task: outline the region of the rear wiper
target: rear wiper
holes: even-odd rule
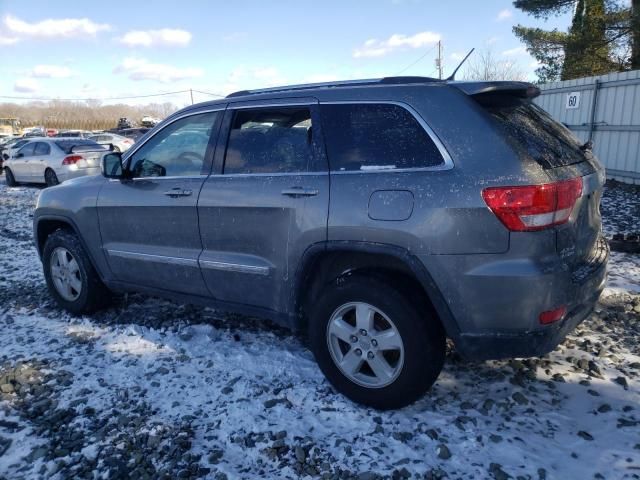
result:
[[[581,146],[580,145],[580,150],[584,152],[589,151],[591,152],[593,149],[593,142],[590,140],[589,140],[586,142]]]

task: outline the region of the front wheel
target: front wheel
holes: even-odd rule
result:
[[[312,351],[322,371],[335,388],[353,401],[383,410],[403,407],[419,399],[432,385],[438,377],[444,363],[446,348],[444,332],[438,320],[411,301],[401,292],[385,282],[373,277],[356,275],[346,278],[342,285],[334,284],[326,288],[315,305],[309,320],[309,338]]]
[[[5,179],[7,186],[12,187],[18,186],[17,185],[17,183],[13,174],[11,170],[7,167],[5,167],[4,170],[5,175]]]
[[[43,251],[42,259],[45,279],[49,290],[59,306],[73,314],[79,315],[92,312],[108,304],[111,296],[109,291],[100,279],[82,245],[78,237],[73,233],[66,230],[57,230],[47,238]]]

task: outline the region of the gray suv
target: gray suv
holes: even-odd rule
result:
[[[599,205],[605,173],[589,149],[530,100],[540,92],[531,84],[516,82],[451,82],[419,77],[394,77],[381,79],[296,86],[234,93],[225,99],[187,107],[164,120],[124,154],[112,153],[103,158],[103,176],[77,179],[41,192],[34,218],[35,237],[50,293],[64,309],[80,315],[106,305],[112,292],[138,291],[267,318],[305,333],[319,365],[333,387],[355,401],[382,409],[402,407],[420,398],[437,379],[444,363],[447,337],[462,356],[473,360],[534,356],[548,353],[591,312],[604,284],[608,249],[602,238]]]

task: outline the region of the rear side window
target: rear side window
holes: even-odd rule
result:
[[[586,160],[585,153],[581,149],[581,144],[568,128],[557,122],[541,108],[527,100],[520,99],[504,95],[488,95],[475,98],[492,116],[499,123],[511,144],[519,151],[528,155],[545,168],[554,168],[578,163]]]
[[[306,107],[282,107],[245,110],[237,110],[230,131],[224,170],[224,174],[253,173],[282,173],[305,172],[309,170],[312,160],[312,130],[310,109]]]
[[[433,141],[422,126],[409,111],[399,105],[387,104],[339,104],[321,106],[322,121],[331,170],[340,171],[392,170],[399,169],[433,167],[444,163],[444,159]]]
[[[41,142],[37,142],[34,151],[34,155],[49,155],[50,153],[50,147],[47,143]]]

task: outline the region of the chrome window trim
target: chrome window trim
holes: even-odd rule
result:
[[[198,267],[198,261],[194,259],[150,254],[108,249],[107,251],[110,256],[128,259],[169,264],[193,267]]]
[[[122,157],[122,162],[128,162],[130,157],[132,156],[150,140],[160,133],[168,126],[179,120],[192,116],[208,113],[217,112],[224,112],[226,109],[226,103],[223,107],[219,108],[215,108],[203,110],[199,110],[194,112],[188,112],[177,117],[173,119],[165,124],[152,135],[147,138],[141,143],[138,146],[135,142],[132,147],[128,149]]]
[[[312,100],[307,97],[296,102],[294,98],[291,101],[259,104],[260,100],[244,100],[235,104],[231,103],[228,105],[227,109],[231,110],[250,109],[281,107],[292,107],[309,106],[309,107],[320,104],[318,100]],[[254,102],[250,104],[247,102]]]
[[[265,266],[261,266],[231,263],[218,261],[204,260],[199,261],[201,268],[218,270],[231,272],[255,274],[265,276],[269,274],[270,268]]]
[[[398,101],[382,100],[345,100],[343,101],[320,101],[319,105],[346,105],[369,104],[394,105],[404,109],[410,113],[421,126],[436,146],[444,161],[444,163],[432,166],[400,169],[359,170],[343,171],[331,171],[331,174],[379,173],[422,171],[436,171],[449,170],[454,168],[454,163],[449,153],[440,139],[427,123],[412,106],[406,103]]]
[[[125,180],[128,181],[137,182],[140,181],[168,180],[204,180],[210,175],[206,174],[200,174],[198,175],[176,176],[160,176],[138,177]],[[116,182],[120,183],[124,180],[115,178],[109,178],[109,182]]]
[[[222,174],[214,174],[210,175],[210,178],[232,178],[255,177],[268,177],[299,176],[324,176],[329,174],[329,172],[325,170],[326,171],[310,172],[285,172],[263,173],[244,173]]]

